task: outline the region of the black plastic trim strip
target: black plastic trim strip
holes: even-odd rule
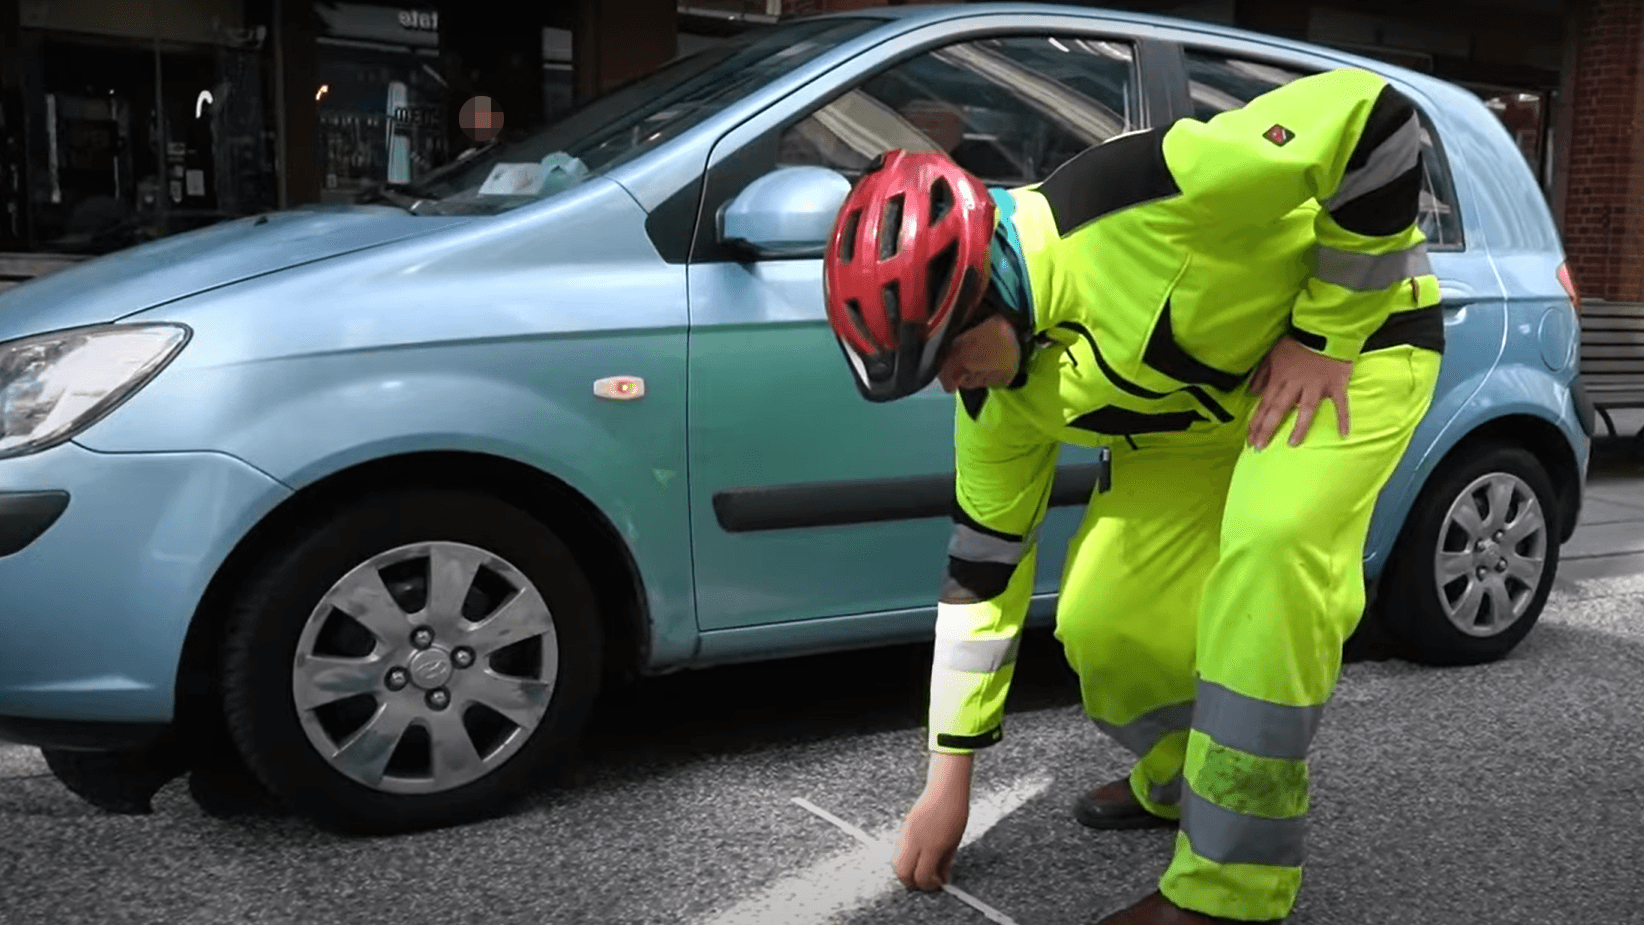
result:
[[[1137,41],[1137,59],[1144,91],[1144,118],[1147,125],[1158,127],[1168,127],[1181,118],[1190,117],[1193,113],[1185,57],[1182,46],[1178,42],[1155,39],[1142,39]]]
[[[896,478],[842,481],[726,489],[713,493],[712,504],[721,529],[733,533],[859,524],[931,518],[951,518],[954,506],[954,478],[953,474]],[[1104,462],[1058,467],[1049,503],[1051,507],[1083,506],[1098,488],[1105,490],[1110,483],[1110,467]]]
[[[166,735],[171,728],[171,723],[128,723],[61,720],[26,717],[0,716],[0,740],[41,748],[94,751],[136,748],[151,744]]]
[[[12,555],[24,549],[53,525],[65,510],[70,500],[70,495],[64,491],[40,491],[34,492],[0,493],[0,557]]]
[[[1596,427],[1596,406],[1586,389],[1582,378],[1578,375],[1572,384],[1571,393],[1578,420],[1585,435],[1589,438],[1593,437]]]
[[[699,175],[658,205],[646,218],[645,227],[647,234],[663,260],[670,264],[683,264],[689,262],[693,244],[693,236],[698,226],[697,218],[704,186],[704,177]]]

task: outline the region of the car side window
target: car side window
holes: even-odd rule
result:
[[[903,61],[872,76],[782,132],[778,150],[778,166],[824,166],[855,179],[877,155],[892,148],[947,152],[957,163],[991,185],[1012,186],[1035,183],[1087,147],[1141,127],[1139,77],[1131,44],[1061,34],[991,38],[949,45]]]
[[[1307,72],[1267,63],[1234,58],[1212,51],[1190,48],[1185,51],[1193,118],[1204,122],[1218,113],[1244,105],[1264,93],[1304,76]],[[1465,243],[1452,177],[1435,128],[1426,114],[1417,108],[1422,130],[1423,187],[1417,223],[1428,239],[1428,248],[1434,250],[1462,250]]]

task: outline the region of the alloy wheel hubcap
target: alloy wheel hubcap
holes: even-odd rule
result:
[[[337,772],[378,791],[405,794],[442,792],[478,780],[512,757],[539,726],[552,699],[559,659],[553,618],[539,590],[513,564],[483,549],[453,541],[410,544],[378,554],[338,579],[312,612],[300,635],[292,673],[292,691],[302,727],[311,745]]]
[[[1529,608],[1545,572],[1548,535],[1546,519],[1533,490],[1524,481],[1511,473],[1495,472],[1477,478],[1453,502],[1441,528],[1434,564],[1439,603],[1452,624],[1471,637],[1490,637],[1502,633],[1519,620]]]

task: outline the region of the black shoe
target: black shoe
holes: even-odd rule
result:
[[[1121,778],[1085,794],[1075,803],[1074,816],[1084,826],[1104,830],[1127,829],[1163,828],[1178,826],[1178,821],[1155,815],[1144,808],[1133,795],[1128,778]]]

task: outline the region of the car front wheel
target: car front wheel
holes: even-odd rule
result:
[[[417,489],[363,499],[311,527],[286,553],[274,557],[240,597],[230,616],[223,663],[224,705],[230,733],[250,769],[281,800],[334,830],[375,833],[414,830],[475,821],[501,811],[519,797],[580,730],[599,686],[602,639],[593,594],[566,546],[545,525],[490,495]]]
[[[1505,657],[1531,630],[1542,611],[1556,575],[1560,535],[1556,492],[1546,471],[1534,455],[1519,446],[1490,445],[1446,464],[1427,484],[1408,517],[1381,583],[1379,613],[1402,658],[1428,665],[1477,665]]]

